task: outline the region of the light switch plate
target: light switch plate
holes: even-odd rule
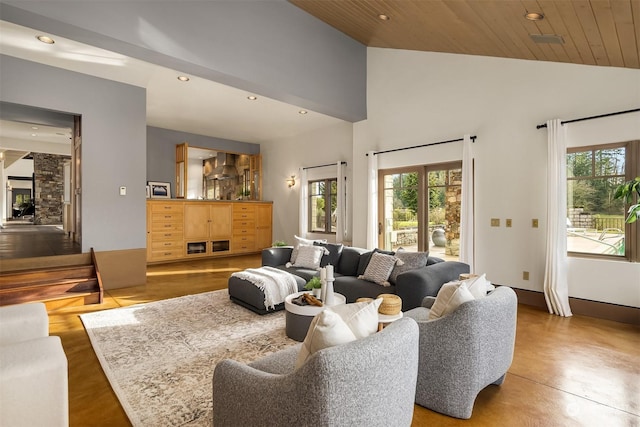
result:
[[[491,226],[494,227],[499,227],[500,225],[500,219],[498,218],[492,218],[491,221]]]
[[[512,227],[512,219],[506,219],[506,227]]]
[[[523,280],[529,280],[529,272],[527,271],[523,271]]]
[[[534,228],[538,228],[538,219],[532,219],[532,227]]]
[[[126,194],[126,188],[125,186],[121,186],[120,189],[120,194],[121,196],[125,196]]]

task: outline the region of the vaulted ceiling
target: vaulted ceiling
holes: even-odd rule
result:
[[[294,4],[328,24],[368,46],[376,47],[452,53],[618,67],[640,68],[640,0],[321,0],[289,0]],[[531,35],[545,35],[562,36],[563,44],[533,42]],[[532,22],[524,17],[527,12],[543,13],[544,19]]]

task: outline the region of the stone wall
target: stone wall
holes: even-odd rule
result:
[[[40,153],[33,153],[35,181],[35,194],[34,198],[35,206],[35,214],[34,223],[43,225],[56,224],[62,224],[64,192],[64,177],[63,168],[64,162],[70,160],[70,156],[66,156]]]

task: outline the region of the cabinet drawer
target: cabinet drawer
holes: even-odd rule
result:
[[[255,219],[255,211],[245,212],[246,211],[236,212],[234,209],[233,216],[234,223],[237,221],[247,220],[254,221]]]
[[[234,235],[232,241],[232,243],[245,243],[253,245],[255,242],[255,235],[253,234],[251,235]]]
[[[251,220],[234,220],[233,223],[233,232],[235,233],[240,230],[254,230],[255,228],[255,221]]]
[[[153,223],[160,222],[178,222],[182,223],[184,219],[184,216],[182,212],[165,212],[161,213],[153,213],[151,218]]]
[[[152,233],[165,231],[170,232],[182,232],[184,225],[182,222],[153,222],[151,225],[151,231]]]
[[[182,241],[183,237],[182,231],[177,231],[167,229],[169,230],[162,231],[152,232],[150,236],[153,241],[164,241],[173,240]]]
[[[150,206],[151,212],[154,213],[170,212],[181,213],[183,212],[183,203],[177,203],[159,204],[151,203]]]
[[[231,248],[233,252],[248,252],[255,251],[255,242],[253,238],[249,239],[233,238]]]
[[[169,250],[181,250],[184,246],[182,241],[155,241],[151,243],[151,245],[152,251],[168,249]]]
[[[165,260],[183,258],[184,254],[183,253],[183,248],[177,249],[153,250],[151,250],[150,260],[154,261],[159,260]]]

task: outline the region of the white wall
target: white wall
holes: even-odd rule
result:
[[[272,141],[261,145],[263,168],[263,200],[273,200],[273,240],[282,240],[293,244],[293,236],[299,232],[298,206],[300,186],[299,167],[305,167],[347,161],[346,173],[347,179],[347,213],[352,212],[352,192],[353,194],[351,157],[352,151],[352,123],[344,122],[332,127],[317,130],[309,134],[301,135],[278,141]],[[331,176],[336,177],[336,167],[312,169],[308,172],[310,179],[318,179]],[[296,176],[296,186],[288,188],[286,181],[292,175]],[[352,230],[352,221],[359,221],[349,214],[348,229]],[[321,235],[332,242],[335,236]],[[350,240],[350,231],[345,240]]]
[[[640,99],[640,70],[529,61],[375,48],[368,48],[368,120],[354,124],[353,159],[354,188],[366,188],[366,152],[459,138],[468,133],[478,135],[474,148],[476,173],[475,229],[476,233],[476,271],[487,273],[491,281],[520,288],[541,291],[543,286],[546,215],[546,129],[537,130],[535,126],[553,118],[570,119],[636,108]],[[632,306],[640,307],[640,264],[570,259],[571,296]],[[461,147],[456,143],[447,145],[382,155],[378,159],[382,167],[432,163],[461,157]],[[366,219],[354,221],[353,244],[362,247],[366,241]],[[366,212],[366,191],[356,191],[353,200],[354,212]],[[501,228],[490,227],[490,218],[501,218]],[[506,218],[513,219],[513,227],[508,229],[503,226]],[[530,224],[533,218],[539,219],[540,227],[534,230]],[[522,271],[530,271],[530,281],[522,280]]]

